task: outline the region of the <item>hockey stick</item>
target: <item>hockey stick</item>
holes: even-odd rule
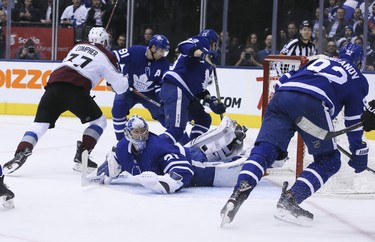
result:
[[[217,98],[218,99],[218,103],[221,104],[221,98],[219,86],[217,74],[216,67],[217,66],[213,63],[212,63],[211,59],[208,54],[205,59],[205,61],[211,65],[213,69],[213,73],[215,85]],[[222,121],[223,117],[223,114],[220,114],[220,118]]]
[[[106,26],[105,29],[107,32],[110,23],[114,14],[114,12],[117,6],[119,0],[116,0],[116,1],[112,10]]]
[[[339,145],[337,143],[337,146],[338,150],[348,157],[350,159],[352,159],[352,154]],[[375,176],[375,170],[371,168],[367,167],[366,166],[366,170],[374,174]]]
[[[157,107],[161,107],[162,105],[158,102],[150,98],[137,90],[131,87],[129,87],[129,90],[135,94],[141,97],[147,101],[157,106]]]
[[[349,132],[354,130],[364,125],[361,121],[353,125],[338,131],[329,131],[322,128],[316,125],[310,121],[310,120],[303,116],[301,116],[296,119],[296,124],[299,128],[313,136],[322,140],[327,140]]]

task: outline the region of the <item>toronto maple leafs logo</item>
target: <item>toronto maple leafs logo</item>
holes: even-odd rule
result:
[[[152,81],[149,81],[147,75],[145,74],[141,74],[143,75],[138,76],[134,74],[133,77],[133,82],[134,88],[141,92],[145,92],[150,90],[150,86],[152,85]]]

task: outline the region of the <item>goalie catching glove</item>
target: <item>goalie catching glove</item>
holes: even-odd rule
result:
[[[97,171],[97,175],[99,176],[101,175],[105,175],[104,184],[110,184],[111,180],[117,178],[122,171],[122,168],[120,164],[118,164],[116,156],[116,147],[114,146],[111,151],[107,154],[105,162],[101,165],[99,167]]]
[[[375,100],[371,100],[365,107],[365,110],[361,116],[361,120],[363,123],[363,130],[367,132],[374,130],[375,130]]]
[[[226,107],[223,103],[219,102],[219,100],[214,96],[209,97],[211,98],[206,98],[203,103],[205,106],[209,106],[212,111],[217,114],[221,114],[225,113],[226,109]]]
[[[368,162],[368,155],[369,149],[367,146],[366,142],[361,142],[361,144],[357,147],[353,149],[352,150],[352,146],[350,149],[352,153],[352,156],[351,161],[350,159],[348,163],[355,171],[355,173],[359,173],[365,170],[366,170]]]

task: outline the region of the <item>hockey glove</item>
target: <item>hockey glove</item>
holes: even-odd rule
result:
[[[350,159],[348,163],[355,171],[355,173],[359,173],[363,171],[367,168],[368,160],[368,156],[369,148],[368,148],[366,143],[364,142],[362,142],[360,146],[356,147],[356,149],[354,149],[350,148],[351,152],[352,152],[352,156],[351,161]]]
[[[202,55],[201,55],[200,59],[204,61],[207,59],[205,58],[209,58],[210,60],[214,59],[217,55],[217,52],[215,51],[203,49],[202,51],[203,51]]]
[[[370,130],[375,130],[375,100],[372,100],[366,105],[365,110],[361,116],[361,120],[363,123],[363,130],[367,132],[372,131]]]
[[[226,109],[226,107],[223,103],[219,102],[219,100],[214,96],[210,97],[212,98],[208,98],[204,100],[204,104],[205,106],[209,106],[212,111],[217,114],[221,114],[225,113]]]
[[[120,164],[119,165],[115,156],[116,148],[117,147],[113,147],[111,151],[107,154],[105,162],[101,165],[99,167],[97,171],[97,176],[104,175],[106,176],[104,182],[104,184],[108,184],[110,183],[112,179],[117,178],[122,171],[122,168]]]

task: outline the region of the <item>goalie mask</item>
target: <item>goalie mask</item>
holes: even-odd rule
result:
[[[105,29],[102,27],[93,27],[90,31],[88,35],[88,38],[89,42],[100,44],[106,47],[109,42],[109,36]]]
[[[364,56],[363,47],[355,44],[349,43],[348,43],[341,48],[339,52],[339,58],[342,59],[346,60],[354,64],[358,69],[362,71],[364,64],[363,66]]]
[[[130,142],[131,142],[135,149],[139,152],[143,151],[146,147],[146,142],[148,138],[149,129],[148,125],[145,120],[141,117],[137,115],[133,115],[126,123],[124,131],[126,139]]]

